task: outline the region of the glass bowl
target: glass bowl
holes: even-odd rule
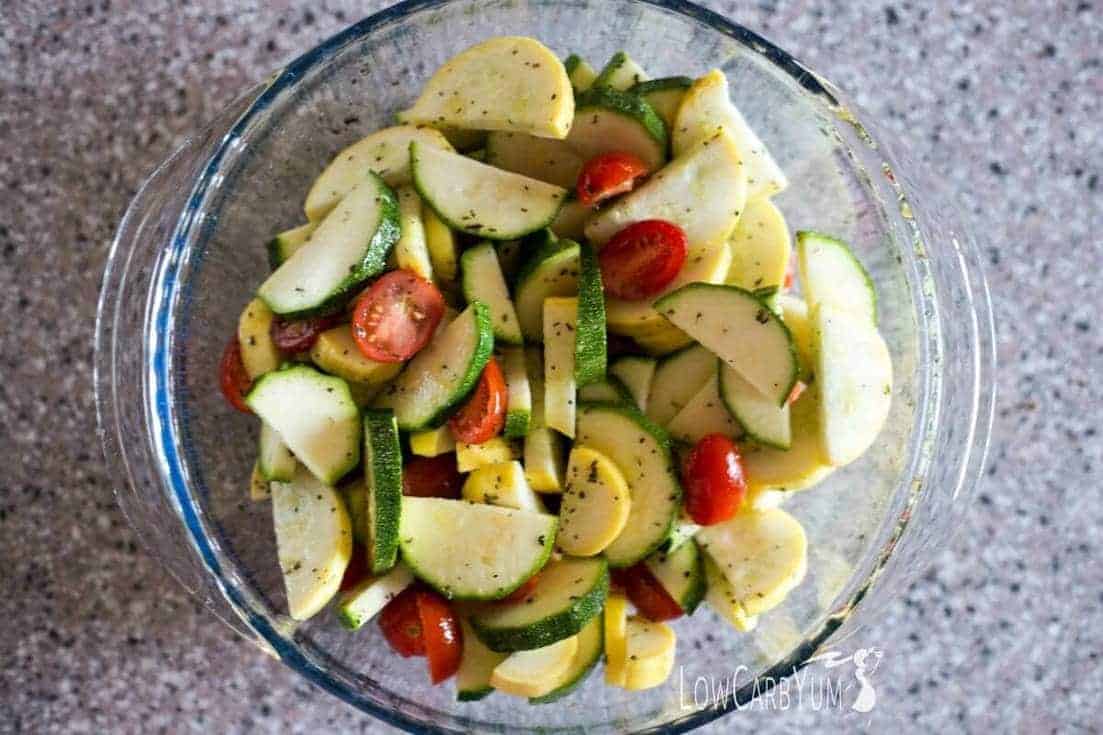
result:
[[[992,417],[994,354],[990,305],[974,242],[949,199],[834,87],[783,51],[751,32],[690,3],[667,0],[419,0],[391,7],[330,38],[240,97],[154,171],[134,199],[118,230],[106,270],[97,318],[96,385],[101,441],[114,473],[119,504],[146,544],[178,580],[227,624],[311,681],[353,705],[401,728],[452,731],[522,730],[606,732],[684,730],[720,717],[869,619],[929,557],[966,506],[983,464]],[[219,356],[245,302],[267,272],[264,242],[275,232],[298,224],[307,187],[336,150],[393,120],[439,63],[476,41],[503,34],[534,35],[562,55],[575,51],[597,64],[617,50],[626,49],[654,76],[725,70],[740,108],[780,161],[793,183],[777,200],[793,229],[816,228],[848,239],[873,275],[879,292],[882,330],[893,354],[896,378],[892,413],[877,442],[862,460],[837,472],[814,491],[795,494],[786,506],[807,528],[810,552],[806,581],[751,634],[735,633],[705,608],[677,624],[680,659],[667,686],[642,694],[606,688],[598,675],[556,706],[533,706],[499,694],[475,703],[457,703],[451,686],[430,687],[423,659],[400,659],[391,653],[373,624],[352,635],[327,614],[297,625],[287,616],[268,506],[247,499],[257,424],[225,406],[216,379]],[[719,703],[692,700],[684,683],[739,672],[735,697]]]

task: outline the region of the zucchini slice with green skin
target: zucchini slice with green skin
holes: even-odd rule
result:
[[[546,646],[579,633],[586,624],[601,612],[609,586],[608,565],[602,557],[584,559],[565,558],[548,563],[540,573],[534,590],[524,603],[504,606],[489,606],[471,617],[472,627],[483,643],[493,650],[501,652],[530,650]]]
[[[624,91],[636,85],[649,79],[645,71],[624,51],[618,51],[610,59],[602,69],[592,83],[592,88],[606,87],[620,91]]]
[[[720,395],[729,412],[741,426],[748,438],[760,444],[784,450],[790,449],[791,440],[790,406],[787,402],[779,406],[754,387],[730,366],[723,364],[720,370]]]
[[[575,337],[575,379],[578,386],[584,386],[604,378],[607,364],[607,347],[604,293],[599,263],[593,248],[587,244],[581,244],[579,254],[578,307]]]
[[[405,431],[416,431],[437,426],[448,416],[452,409],[465,399],[477,382],[491,355],[494,341],[489,311],[483,303],[476,301],[471,304],[408,363],[406,368],[384,390],[377,400],[377,405],[382,408],[391,408],[396,416],[399,428]]]
[[[692,399],[714,372],[716,368],[716,356],[700,345],[693,345],[665,357],[656,366],[645,413],[654,422],[665,427]]]
[[[526,368],[524,348],[519,347],[505,347],[500,349],[501,366],[504,375],[508,393],[508,401],[505,426],[503,430],[503,436],[508,439],[521,438],[526,436],[532,423],[532,394]]]
[[[672,130],[678,108],[682,101],[687,90],[692,86],[693,80],[688,77],[679,76],[642,81],[632,86],[628,91],[640,97],[652,107],[664,122],[668,130]]]
[[[566,189],[467,158],[463,155],[420,144],[415,141],[410,146],[411,164],[414,183],[423,200],[452,228],[474,236],[495,240],[517,239],[545,227],[555,219],[567,194]]]
[[[668,140],[666,126],[651,106],[637,96],[608,87],[595,87],[577,97],[575,117],[567,141],[583,160],[588,160],[600,154],[612,151],[625,151],[635,154],[648,165],[649,170],[654,171],[660,168],[667,158]]]
[[[255,380],[265,373],[275,370],[283,363],[284,357],[273,341],[271,335],[271,327],[275,317],[273,313],[261,299],[253,298],[239,317],[237,335],[241,353],[241,360],[251,380]]]
[[[330,213],[320,222],[308,241],[268,277],[256,293],[275,313],[287,316],[304,316],[321,312],[331,308],[367,279],[383,272],[390,251],[399,238],[401,231],[398,204],[394,193],[375,173],[368,173],[362,181],[351,189]]]
[[[258,468],[262,476],[269,481],[289,482],[293,477],[298,466],[294,456],[278,434],[271,426],[262,422],[258,444]]]
[[[646,566],[659,582],[663,588],[687,615],[692,615],[706,593],[706,579],[702,557],[696,543],[690,538],[672,551],[659,553],[651,557],[645,562]]]
[[[368,565],[372,574],[381,574],[391,569],[397,560],[399,515],[401,510],[402,484],[401,468],[402,460],[397,423],[392,411],[365,411],[364,416],[364,432],[365,438],[364,455],[365,481],[367,491],[365,515]]]
[[[702,527],[687,517],[681,517],[675,522],[668,541],[659,549],[666,554],[670,554],[677,550],[681,545],[691,540]]]
[[[614,403],[619,403],[629,406],[634,405],[634,398],[628,388],[617,377],[609,375],[603,380],[588,385],[578,390],[578,398],[580,402],[599,403],[605,402]]]
[[[627,567],[647,557],[668,539],[672,525],[680,513],[682,493],[668,435],[633,408],[608,404],[583,404],[578,412],[576,443],[598,451],[613,461],[623,474],[631,494],[631,506],[628,520],[623,532],[603,551],[613,567]]]
[[[595,668],[602,655],[604,646],[603,621],[601,615],[595,615],[582,629],[577,635],[578,646],[572,662],[556,688],[547,694],[529,699],[529,703],[534,705],[547,704],[560,700],[575,691],[586,679]]]
[[[361,425],[359,409],[353,401],[347,383],[340,378],[325,375],[308,366],[298,365],[266,374],[255,384],[245,399],[246,404],[267,424],[271,426],[299,461],[324,483],[331,485],[356,466],[360,459]]]
[[[785,403],[797,379],[799,368],[792,336],[787,326],[769,307],[751,293],[737,287],[698,283],[685,286],[657,301],[654,306],[661,314],[719,357],[778,407]]]
[[[339,596],[337,609],[338,619],[342,626],[350,630],[357,630],[373,618],[393,599],[414,581],[413,573],[404,565],[399,564],[381,576],[367,578]]]
[[[459,668],[456,674],[457,701],[479,701],[495,690],[490,681],[492,672],[509,654],[492,651],[479,640],[466,619],[461,618],[463,648]]]
[[[820,304],[850,312],[867,319],[873,324],[877,324],[877,304],[876,293],[872,279],[845,242],[817,232],[801,231],[796,234],[799,271],[802,291],[810,307],[814,308]]]
[[[403,496],[402,501],[399,541],[403,559],[416,576],[450,599],[473,600],[496,600],[507,596],[544,567],[551,554],[558,525],[558,517],[547,514],[441,498]],[[479,553],[472,553],[472,539],[479,539]]]
[[[466,302],[480,301],[488,306],[496,342],[517,345],[524,343],[517,317],[494,246],[489,241],[463,251],[461,258],[462,288]]]
[[[620,380],[630,393],[637,408],[646,414],[651,387],[656,369],[657,361],[652,357],[626,356],[619,359],[612,364],[609,370],[610,374]]]
[[[317,227],[317,222],[313,221],[279,233],[267,244],[270,267],[274,270],[290,257],[298,249],[309,240],[310,236]]]
[[[585,60],[576,54],[571,54],[564,62],[564,66],[570,80],[573,90],[576,95],[589,89],[597,77],[597,71]]]
[[[789,449],[781,450],[763,445],[751,444],[743,446],[743,460],[749,495],[756,497],[769,489],[785,493],[810,488],[829,475],[834,470],[821,455],[820,436],[822,429],[819,415],[821,400],[817,379],[790,408],[791,442]]]
[[[543,341],[543,309],[545,300],[551,297],[572,296],[577,293],[580,274],[580,244],[567,240],[547,243],[530,258],[518,276],[514,302],[522,332],[526,340],[538,342]]]
[[[569,189],[574,189],[581,169],[585,162],[569,144],[562,140],[542,138],[521,133],[491,132],[487,138],[485,162],[498,168]]]

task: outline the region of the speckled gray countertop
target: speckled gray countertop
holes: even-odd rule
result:
[[[707,3],[777,42],[850,91],[927,165],[948,178],[983,241],[999,329],[999,407],[987,477],[957,539],[861,639],[886,651],[876,677],[879,702],[870,715],[802,710],[747,712],[714,728],[774,732],[836,730],[1035,733],[1099,731],[1103,690],[1103,537],[1103,443],[1097,423],[1103,412],[1103,330],[1094,319],[1103,306],[1098,281],[1103,262],[1103,8],[1098,0],[867,3],[762,0]],[[383,731],[383,727],[307,684],[233,635],[194,603],[142,552],[116,507],[97,443],[91,381],[91,341],[99,278],[114,228],[135,188],[156,163],[240,90],[303,49],[384,4],[374,1],[267,2],[124,0],[69,2],[23,0],[0,3],[0,337],[0,583],[0,732],[110,732]]]

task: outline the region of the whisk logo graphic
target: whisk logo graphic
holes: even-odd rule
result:
[[[875,647],[858,649],[848,656],[836,651],[827,651],[810,659],[808,663],[821,662],[826,669],[831,669],[852,662],[854,669],[854,675],[860,688],[857,695],[851,704],[851,710],[862,713],[870,713],[876,704],[877,698],[876,691],[871,681],[871,677],[878,667],[883,657],[883,651]]]

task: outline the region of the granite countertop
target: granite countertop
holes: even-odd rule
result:
[[[1103,263],[1103,68],[1103,8],[1099,1],[848,3],[824,0],[707,3],[802,56],[855,97],[956,190],[982,239],[999,328],[999,404],[990,462],[976,505],[951,546],[937,552],[930,569],[859,638],[886,651],[876,676],[879,705],[868,715],[808,711],[746,712],[712,728],[788,732],[795,727],[851,731],[1092,732],[1101,727],[1103,620],[1103,503],[1099,499],[1103,445],[1096,423],[1103,408],[1103,330],[1093,319],[1103,306],[1096,280]],[[0,447],[10,463],[0,474],[0,618],[0,732],[109,732],[382,731],[384,727],[308,685],[213,621],[143,553],[115,504],[96,438],[91,373],[93,320],[99,281],[110,239],[129,197],[153,166],[240,90],[303,49],[384,4],[371,0],[304,3],[215,0],[94,0],[68,3],[22,0],[0,9],[0,315]]]

